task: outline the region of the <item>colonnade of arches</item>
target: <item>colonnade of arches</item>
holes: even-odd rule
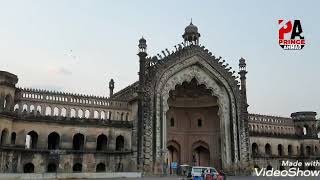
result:
[[[38,134],[34,129],[26,134],[25,143],[25,148],[28,149],[37,149],[38,147],[38,142],[39,136]],[[55,132],[51,132],[47,137],[47,149],[50,150],[55,150],[60,149],[61,139],[59,133]],[[72,150],[78,151],[82,151],[85,150],[85,145],[86,141],[85,136],[81,133],[77,133],[73,135],[72,142]],[[110,150],[109,147],[110,141],[109,143],[108,137],[104,134],[99,134],[96,139],[96,151],[106,151]],[[16,141],[16,134],[15,132],[11,132],[10,143],[8,142],[9,138],[9,132],[6,128],[1,131],[0,145],[1,144],[2,146],[7,145],[15,145]],[[118,135],[115,140],[115,151],[121,151],[125,150],[125,140],[124,136],[120,135]]]
[[[26,173],[34,173],[35,171],[35,167],[33,163],[31,162],[29,162],[23,165],[23,172]],[[57,170],[58,166],[56,163],[52,162],[49,162],[46,168],[46,172],[51,173],[56,173],[58,169]],[[72,167],[72,172],[77,173],[81,172],[83,171],[83,167],[81,163],[74,163]],[[106,164],[102,162],[96,164],[96,172],[106,172]]]
[[[300,156],[302,155],[307,157],[310,156],[316,155],[320,155],[319,147],[315,145],[306,145],[302,144],[298,146],[294,146],[290,144],[289,145],[285,145],[281,144],[271,145],[270,143],[266,143],[263,147],[261,147],[256,143],[255,142],[251,144],[251,152],[253,157],[267,156],[276,156],[280,157],[287,156]],[[276,150],[276,152],[273,151]],[[275,147],[272,146],[277,146]]]
[[[69,117],[86,118],[103,119],[127,121],[130,119],[129,114],[130,116],[129,112],[125,111],[111,110],[93,109],[89,109],[76,107],[54,106],[43,105],[23,104],[16,104],[14,107],[14,111],[18,113],[23,113],[36,115],[49,116],[56,116]]]
[[[5,145],[9,144],[9,136],[10,138],[10,144],[15,144],[16,140],[16,133],[14,132],[11,133],[11,137],[9,134],[8,128],[7,130],[6,128],[1,131],[0,143],[1,145]]]
[[[295,133],[295,129],[292,127],[276,125],[258,124],[249,124],[249,131],[255,133],[265,134],[276,135],[294,135]]]

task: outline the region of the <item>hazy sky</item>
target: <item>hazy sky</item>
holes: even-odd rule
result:
[[[149,55],[154,55],[167,48],[172,50],[174,45],[182,42],[182,36],[185,26],[189,24],[191,17],[201,33],[200,43],[208,48],[214,55],[223,57],[234,69],[238,70],[238,58],[243,57],[247,60],[248,78],[247,77],[249,112],[254,113],[288,116],[294,111],[309,110],[320,112],[320,82],[319,78],[320,58],[320,4],[318,0],[300,1],[267,1],[263,3],[259,1],[191,1],[186,0],[166,1],[131,1],[83,0],[28,1],[0,0],[0,69],[8,71],[18,75],[19,79],[18,86],[50,89],[71,92],[100,95],[108,95],[108,82],[111,78],[115,78],[115,90],[117,91],[136,81],[138,69],[137,44],[142,34],[147,40]],[[278,33],[277,19],[300,19],[306,41],[306,47],[300,51],[283,51],[277,43]]]

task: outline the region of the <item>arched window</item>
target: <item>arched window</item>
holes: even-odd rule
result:
[[[73,172],[81,172],[82,170],[82,165],[83,164],[78,163],[74,164],[73,168]]]
[[[108,119],[111,120],[112,118],[112,112],[110,111],[108,111]]]
[[[25,114],[26,113],[28,108],[27,104],[24,104],[22,110]]]
[[[122,122],[124,119],[124,113],[122,111],[121,116],[120,118]]]
[[[83,117],[83,112],[80,108],[78,111],[78,117],[81,118]]]
[[[80,133],[78,133],[74,135],[73,138],[73,150],[83,150],[84,146],[84,135]]]
[[[288,145],[288,156],[292,156],[293,152],[292,147],[292,145]]]
[[[16,134],[17,133],[13,132],[11,134],[11,144],[14,145],[16,140]]]
[[[96,168],[96,172],[105,172],[106,170],[106,165],[104,163],[101,163],[97,164]]]
[[[42,106],[38,105],[36,110],[37,112],[36,113],[37,115],[41,115],[41,107]]]
[[[57,172],[57,165],[54,163],[49,163],[47,167],[47,172],[52,173]]]
[[[115,119],[118,120],[120,120],[120,113],[118,112],[117,111]]]
[[[70,116],[71,117],[76,117],[76,113],[75,109],[71,109]]]
[[[59,116],[59,109],[56,107],[54,107],[53,114],[55,116]]]
[[[48,137],[48,149],[52,150],[59,149],[60,137],[58,133],[54,132],[53,132],[49,134]]]
[[[46,110],[45,115],[47,116],[51,116],[52,112],[51,111],[51,107],[46,107]]]
[[[105,112],[103,111],[101,111],[101,115],[100,119],[105,119],[106,117],[105,116]]]
[[[17,103],[14,107],[14,111],[16,112],[19,111],[19,105]]]
[[[98,119],[99,118],[99,114],[98,111],[95,110],[94,113],[94,119]]]
[[[200,119],[198,119],[197,123],[198,121],[198,127],[202,127],[202,120]]]
[[[278,144],[278,154],[279,156],[283,156],[283,146],[280,144]]]
[[[25,164],[23,170],[24,168],[24,173],[34,173],[34,165],[32,163],[29,163]]]
[[[66,117],[66,108],[62,108],[61,111],[61,115],[62,117]]]
[[[34,105],[31,105],[30,108],[29,112],[30,111],[32,113],[34,113],[35,109]]]
[[[8,130],[7,129],[3,129],[1,133],[1,143],[0,141],[1,145],[3,145],[7,144],[8,134]]]
[[[106,151],[107,149],[107,136],[103,134],[99,135],[97,139],[97,143],[96,150],[99,151]]]
[[[307,125],[306,124],[303,128],[303,135],[308,135],[309,133],[309,129]]]
[[[253,143],[252,146],[252,154],[253,156],[257,156],[259,153],[259,151],[257,143]]]
[[[89,110],[85,110],[85,118],[89,118],[90,116],[90,111]]]
[[[124,148],[124,137],[121,135],[119,135],[116,139],[116,151],[122,151]]]
[[[174,118],[171,118],[170,121],[170,126],[173,127],[175,126],[175,123]]]
[[[272,153],[271,149],[271,145],[267,143],[265,146],[265,154],[270,156]]]
[[[306,155],[307,157],[311,155],[312,155],[311,147],[310,146],[306,146]]]
[[[38,135],[35,131],[31,131],[27,134],[26,139],[26,148],[29,149],[36,149],[37,147]]]
[[[9,93],[5,98],[4,101],[4,106],[3,106],[6,111],[9,111],[11,107],[13,102],[12,97]]]

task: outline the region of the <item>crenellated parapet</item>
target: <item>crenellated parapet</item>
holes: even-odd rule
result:
[[[130,101],[135,99],[136,97],[137,99],[137,95],[139,83],[138,81],[137,81],[132,84],[117,92],[110,97],[110,100],[119,101],[130,102]]]
[[[261,136],[268,135],[273,136],[277,135],[294,136],[296,133],[293,120],[291,118],[287,117],[272,116],[268,115],[254,114],[249,114],[249,129],[250,135],[263,135]]]
[[[55,103],[60,104],[81,106],[90,107],[104,107],[118,109],[127,109],[129,104],[124,101],[120,101],[118,100],[116,101],[110,100],[106,97],[90,95],[72,93],[68,93],[55,91],[51,91],[38,89],[26,88],[18,88],[16,97],[18,102],[19,101],[30,101],[34,102]]]
[[[39,116],[55,116],[98,119],[125,120],[127,121],[131,119],[131,110],[127,102],[118,100],[112,100],[106,97],[99,96],[70,93],[29,88],[16,88],[14,111],[19,114],[31,114]]]
[[[289,117],[273,116],[269,115],[255,114],[249,114],[249,122],[252,123],[270,124],[283,125],[294,125],[293,122],[293,120]]]
[[[249,130],[251,135],[264,136],[273,136],[280,135],[291,136],[297,138],[317,138],[318,123],[319,121],[315,119],[316,113],[314,112],[296,112],[291,114],[291,118],[289,117],[283,117],[266,115],[254,114],[249,114]]]

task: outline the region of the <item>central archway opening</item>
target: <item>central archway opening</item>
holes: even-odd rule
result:
[[[176,162],[180,165],[184,164],[192,166],[213,166],[220,169],[222,164],[221,159],[221,148],[220,119],[218,113],[219,109],[217,97],[212,95],[212,90],[207,88],[204,84],[199,84],[195,78],[188,82],[184,82],[181,84],[175,86],[175,89],[169,92],[168,104],[169,108],[166,113],[167,135],[167,158],[168,166],[170,166],[172,162]],[[179,145],[179,148],[173,145],[172,142]]]

